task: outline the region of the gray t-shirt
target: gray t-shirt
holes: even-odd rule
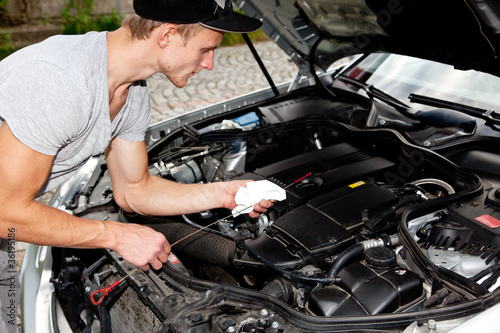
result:
[[[0,121],[5,120],[16,138],[35,151],[55,157],[51,172],[39,195],[56,187],[71,177],[90,157],[104,152],[111,139],[117,137],[129,141],[142,141],[146,130],[149,125],[151,109],[147,87],[144,80],[130,86],[127,101],[122,109],[111,123],[109,115],[109,96],[107,72],[107,48],[105,32],[92,32],[84,35],[74,36],[54,36],[40,43],[24,48],[0,62]]]

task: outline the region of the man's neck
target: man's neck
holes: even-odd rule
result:
[[[124,86],[129,86],[133,83],[139,80],[145,80],[155,73],[154,64],[154,45],[151,39],[143,40],[131,39],[128,28],[123,27],[107,34],[108,58],[108,85],[111,97],[118,88]]]

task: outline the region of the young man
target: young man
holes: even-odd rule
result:
[[[145,80],[155,73],[162,73],[179,88],[184,87],[191,76],[204,69],[213,69],[214,51],[221,42],[225,31],[246,32],[257,30],[261,25],[260,21],[233,12],[230,0],[134,0],[134,8],[137,14],[125,20],[121,28],[113,32],[95,32],[80,36],[56,36],[21,50],[0,62],[0,139],[0,236],[1,240],[0,263],[7,263],[6,243],[8,238],[42,245],[82,248],[106,248],[116,251],[127,261],[145,270],[149,268],[159,269],[169,256],[171,246],[162,234],[141,225],[78,218],[56,209],[38,203],[35,198],[66,181],[92,156],[105,152],[116,202],[126,211],[149,215],[177,215],[221,207],[231,209],[236,206],[234,197],[240,186],[245,186],[245,181],[182,185],[149,175],[144,133],[149,124],[150,112],[149,98]],[[272,206],[271,202],[262,200],[249,215],[256,216]],[[2,314],[8,314],[9,298],[5,295],[0,297]],[[0,294],[10,284],[9,275],[0,279]],[[6,329],[14,329],[4,317]],[[0,266],[0,274],[6,269]],[[0,322],[0,331],[5,331]]]

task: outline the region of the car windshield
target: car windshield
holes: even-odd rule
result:
[[[484,109],[500,111],[500,78],[473,70],[464,71],[455,69],[449,65],[411,57],[384,53],[375,53],[362,58],[341,74],[375,87],[417,110],[426,110],[432,107],[409,102],[409,94],[416,94]],[[348,85],[352,89],[358,92],[358,88]]]

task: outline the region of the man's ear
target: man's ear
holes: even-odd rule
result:
[[[172,36],[177,32],[176,27],[176,25],[168,23],[161,26],[160,26],[157,38],[158,45],[162,48],[166,47],[170,44]]]

